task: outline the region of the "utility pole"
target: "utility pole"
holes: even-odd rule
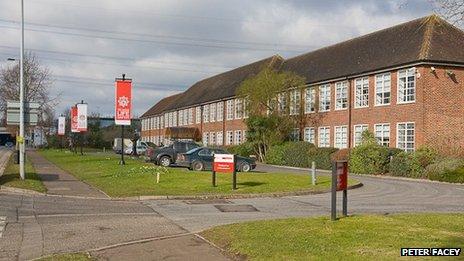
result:
[[[20,177],[23,181],[25,178],[25,143],[24,139],[25,127],[25,117],[24,119],[25,114],[24,87],[24,33],[24,0],[21,0],[21,29],[20,52],[20,120],[19,135],[20,141],[19,148],[20,158],[19,156]]]

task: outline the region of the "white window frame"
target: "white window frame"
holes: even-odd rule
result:
[[[326,84],[319,86],[319,112],[326,112],[330,111],[331,105],[331,88],[330,84]],[[328,107],[328,109],[325,108]]]
[[[242,131],[240,130],[235,130],[234,133],[234,145],[239,145],[243,142],[243,138]]]
[[[341,126],[335,126],[335,138],[334,136],[335,142],[334,147],[339,149],[343,149],[348,148],[348,127],[347,125],[343,125]]]
[[[277,97],[278,105],[278,112],[282,114],[286,114],[287,112],[287,94],[285,93],[279,93]]]
[[[386,106],[391,104],[391,73],[389,72],[387,73],[379,74],[375,75],[375,106]],[[386,100],[388,95],[388,103],[384,101]],[[379,96],[380,98],[380,103],[379,100]]]
[[[369,77],[361,77],[363,78],[359,78],[355,79],[355,89],[354,87],[355,93],[355,108],[365,108],[369,107]],[[367,93],[364,92],[367,91]]]
[[[173,117],[172,115],[173,120],[172,125],[173,127],[177,127],[177,117],[178,113],[179,112],[176,111],[172,112]]]
[[[241,98],[236,98],[234,102],[235,104],[234,110],[235,112],[235,119],[242,119],[243,115],[243,111],[242,100]]]
[[[304,132],[304,141],[314,144],[315,144],[315,128],[313,127],[305,127]]]
[[[401,70],[399,70],[397,74],[397,104],[401,104],[414,103],[416,99],[416,68],[414,67],[412,68]],[[404,95],[404,92],[409,90],[413,89],[412,100],[400,99],[403,97],[409,97],[412,95],[408,94]],[[404,78],[404,86],[402,87],[400,86],[402,81],[401,78]],[[413,87],[411,89],[409,85],[409,84],[412,83]],[[410,78],[410,77],[413,77],[412,82]]]
[[[322,127],[319,127],[318,132],[318,147],[330,147],[330,126],[326,126]],[[323,134],[325,135],[322,135]]]
[[[300,129],[298,128],[293,128],[291,132],[290,137],[292,141],[299,141],[300,133]]]
[[[208,123],[209,121],[209,115],[210,117],[209,108],[209,104],[205,104],[207,105],[203,105],[203,121],[204,123]]]
[[[221,121],[223,121],[224,111],[224,103],[222,102],[218,102],[216,106],[216,114],[217,112],[216,118],[218,122]]]
[[[249,113],[247,109],[248,103],[249,102],[248,99],[244,98],[243,100],[242,98],[242,105],[243,119],[245,119],[249,118]]]
[[[226,131],[226,145],[232,145],[234,141],[234,132],[232,131]]]
[[[316,88],[314,87],[309,87],[305,89],[305,114],[314,113],[315,113],[316,107]]]
[[[380,123],[374,125],[374,135],[379,145],[385,146],[388,147],[390,146],[391,136],[391,128],[389,123]],[[386,138],[388,138],[388,141],[386,141]],[[386,127],[388,128],[386,131]],[[389,133],[388,134],[388,135],[385,134]]]
[[[211,145],[215,145],[217,144],[216,133],[217,132],[210,132],[209,135],[209,144]]]
[[[226,101],[226,111],[227,109],[226,118],[228,120],[233,120],[234,118],[234,100],[232,99]]]
[[[290,115],[299,115],[300,110],[301,94],[300,89],[290,90],[290,105],[289,112],[290,110]]]
[[[346,81],[342,81],[344,82],[337,82],[335,85],[335,110],[344,110],[348,108],[348,82]]]
[[[224,132],[220,131],[216,133],[216,145],[221,146],[223,145],[223,133]]]
[[[415,122],[398,122],[396,127],[396,148],[402,149],[403,150],[407,152],[413,152],[415,149],[415,141],[416,139],[415,134],[416,136],[415,127]],[[413,141],[408,141],[408,133],[407,133],[409,129],[406,128],[404,131],[405,131],[405,135],[403,140],[400,139],[400,125],[404,125],[406,126],[410,125],[412,124],[413,135],[412,136]],[[412,148],[408,148],[407,144],[412,144]],[[401,143],[404,143],[404,147],[400,146]]]
[[[195,109],[195,114],[196,124],[200,124],[201,122],[201,107],[199,106],[198,105]]]
[[[203,137],[202,139],[203,145],[208,146],[209,144],[209,132],[205,132],[203,133]]]
[[[183,114],[184,116],[183,111],[182,109],[180,112],[179,110],[179,116],[178,114],[179,120],[179,126],[183,126],[184,121]]]
[[[353,147],[355,147],[361,144],[362,142],[362,134],[365,130],[369,130],[369,125],[367,124],[357,124],[353,126]],[[357,128],[361,128],[361,132],[357,131]]]
[[[210,113],[210,117],[209,118],[210,122],[215,122],[216,120],[216,105],[215,103],[211,103],[209,106]]]

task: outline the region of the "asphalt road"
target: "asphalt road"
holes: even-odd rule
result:
[[[26,260],[53,253],[85,251],[89,251],[96,257],[107,260],[158,260],[163,259],[186,260],[227,260],[220,252],[193,233],[218,225],[255,220],[294,217],[330,215],[330,194],[323,194],[274,198],[266,198],[202,201],[158,200],[135,202],[113,201],[105,199],[83,199],[52,196],[39,196],[12,194],[0,192],[0,230],[0,235],[0,260]],[[349,191],[349,214],[374,213],[384,214],[403,212],[464,212],[464,186],[438,183],[387,179],[356,176],[365,186]],[[258,170],[281,171],[282,169],[269,166],[260,166]],[[307,171],[291,170],[302,175],[308,175]],[[227,210],[235,212],[223,212],[219,209]]]

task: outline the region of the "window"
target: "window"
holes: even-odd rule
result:
[[[201,123],[201,107],[199,106],[195,108],[196,112],[195,113],[196,122],[197,124]]]
[[[304,141],[306,141],[310,143],[315,143],[315,129],[311,127],[306,127],[304,130]]]
[[[407,152],[409,152],[414,151],[415,143],[415,125],[412,121],[408,123],[398,123],[397,126],[397,148],[402,149]]]
[[[335,88],[336,103],[335,108],[337,110],[346,109],[348,105],[348,84],[345,80],[344,82],[340,82],[336,83]]]
[[[177,116],[178,112],[176,111],[174,112],[172,112],[172,116],[173,114],[172,119],[173,119],[172,126],[175,127],[177,126]]]
[[[375,91],[376,95],[375,105],[388,105],[390,104],[391,94],[391,74],[389,73],[384,73],[386,74],[382,74],[376,75],[375,87]]]
[[[242,99],[238,98],[236,99],[235,100],[235,119],[241,119],[243,115],[241,114],[243,113],[242,108],[243,110],[242,105]]]
[[[348,143],[347,130],[347,126],[336,126],[335,129],[335,148],[343,149],[348,147],[347,141]]]
[[[233,135],[233,131],[227,131],[226,134],[227,134],[226,141],[226,145],[231,145],[233,144],[233,140],[234,136]]]
[[[161,116],[160,119],[160,128],[165,128],[165,120],[163,116]]]
[[[189,123],[189,109],[187,109],[183,110],[184,117],[183,115],[184,120],[183,125],[188,125]]]
[[[216,114],[217,112],[216,117],[217,121],[223,121],[224,105],[224,103],[223,102],[219,102],[218,104],[217,102],[216,109]]]
[[[216,145],[220,145],[219,146],[223,145],[223,132],[221,131],[216,133],[216,138],[217,140]]]
[[[293,89],[290,93],[290,115],[298,115],[300,110],[300,95],[301,97],[300,90],[298,89],[294,90]]]
[[[316,93],[316,89],[313,87],[309,88],[308,87],[305,91],[305,113],[311,113],[315,112],[315,107]]]
[[[217,104],[213,103],[209,105],[210,109],[209,107],[210,113],[210,122],[215,122],[216,114],[216,105]]]
[[[227,100],[227,105],[226,103],[227,109],[227,120],[232,120],[234,115],[234,103],[233,105],[234,100]]]
[[[360,145],[362,142],[362,133],[367,130],[368,130],[368,125],[366,124],[362,124],[358,125],[354,125],[354,146]]]
[[[390,143],[390,124],[386,123],[382,124],[376,124],[374,127],[375,137],[377,140],[379,144],[384,146],[389,147]]]
[[[165,128],[168,127],[169,121],[168,113],[165,113],[164,116],[164,126]]]
[[[295,128],[291,131],[290,136],[291,140],[294,141],[299,141],[300,131],[298,128]]]
[[[404,70],[400,70],[398,73],[398,103],[403,103],[414,102],[415,100],[415,68],[411,68],[411,69]]]
[[[203,140],[203,145],[207,146],[209,143],[209,134],[208,132],[204,132],[203,135],[202,142]]]
[[[355,80],[355,108],[357,108],[368,107],[369,105],[368,98],[369,100],[369,78],[367,77],[363,77],[365,78],[360,78]]]
[[[167,119],[168,119],[167,123],[167,127],[172,127],[172,114],[171,113],[167,113]]]
[[[241,144],[242,142],[242,132],[241,130],[237,130],[233,133],[235,134],[234,144],[237,145]]]
[[[184,115],[182,110],[180,111],[179,112],[179,126],[182,126],[184,122],[183,114]]]
[[[319,87],[319,111],[323,112],[325,111],[329,111],[330,109],[331,93],[329,84],[327,84]]]
[[[330,147],[330,127],[319,127],[318,136],[319,140],[318,145],[320,147]]]
[[[278,111],[285,114],[287,111],[287,100],[286,93],[279,93],[278,96]]]
[[[209,144],[212,145],[216,145],[217,142],[216,137],[216,133],[214,132],[210,132],[209,135]]]
[[[210,106],[208,105],[204,105],[203,108],[203,122],[205,123],[209,122],[210,110]]]
[[[244,119],[249,118],[248,111],[247,106],[248,108],[248,99],[243,99],[243,106],[242,104],[243,108],[242,110],[243,112],[243,117]]]
[[[188,123],[189,125],[193,124],[193,108],[189,108],[188,111]]]

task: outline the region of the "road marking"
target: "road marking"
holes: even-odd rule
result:
[[[2,238],[3,234],[6,224],[6,217],[4,216],[0,216],[0,238]]]

